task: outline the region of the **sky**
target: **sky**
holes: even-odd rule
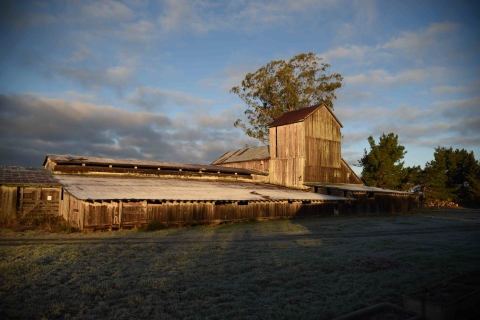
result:
[[[357,164],[365,149],[369,150],[367,138],[371,135],[377,142],[381,134],[395,133],[406,150],[405,166],[423,165],[433,159],[434,149],[439,146],[474,151],[476,158],[480,157],[480,3],[476,1],[428,1],[322,0],[270,1],[266,0],[206,1],[201,0],[51,1],[1,1],[0,9],[0,165],[41,166],[46,154],[71,154],[208,164],[229,150],[261,144],[233,126],[235,119],[243,118],[246,105],[229,89],[240,84],[247,73],[255,71],[273,60],[288,60],[298,54],[312,52],[331,65],[327,72],[340,74],[345,78],[334,102],[334,112],[343,124],[342,156],[350,165]],[[362,169],[353,167],[358,174]]]

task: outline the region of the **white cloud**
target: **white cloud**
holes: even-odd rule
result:
[[[91,50],[90,50],[85,46],[83,45],[80,49],[74,52],[73,53],[71,57],[68,60],[69,63],[76,63],[80,62],[84,60],[91,54]]]
[[[170,105],[185,107],[207,107],[213,105],[214,101],[196,96],[187,94],[183,92],[162,89],[149,86],[137,87],[134,92],[130,93],[127,97],[127,101],[133,105],[145,110],[162,110],[165,106]]]
[[[203,3],[196,2],[192,2],[185,0],[166,0],[165,9],[163,13],[159,16],[158,21],[160,25],[162,33],[167,34],[175,33],[185,31],[196,33],[204,33],[210,30],[212,26],[205,17],[200,17],[200,15],[205,13],[196,11],[201,11]]]
[[[434,94],[439,95],[449,94],[463,92],[467,92],[472,91],[471,89],[466,86],[434,86],[436,87],[432,87],[431,90]]]
[[[371,70],[364,73],[351,76],[345,76],[344,80],[347,85],[351,84],[354,85],[363,85],[380,86],[387,85],[391,86],[403,84],[408,83],[414,83],[419,82],[425,80],[429,76],[429,72],[424,69],[418,69],[406,70],[397,74],[393,75],[387,71],[382,69],[378,69],[376,70]]]
[[[134,42],[143,42],[150,41],[158,36],[157,32],[158,32],[153,23],[146,20],[140,20],[133,23],[125,24],[121,35],[120,35],[123,39]]]
[[[102,68],[92,68],[88,69],[80,67],[66,66],[60,66],[55,69],[56,74],[76,82],[87,88],[97,88],[107,86],[111,86],[121,91],[132,80],[132,76],[135,71],[134,67],[121,66]]]
[[[123,21],[132,18],[134,15],[133,11],[121,2],[110,0],[96,0],[81,6],[81,11],[83,14],[81,18],[85,20],[108,20]]]
[[[409,54],[415,54],[424,53],[434,45],[438,43],[438,37],[446,33],[452,32],[458,28],[458,25],[450,22],[445,22],[441,23],[432,23],[429,27],[418,32],[403,32],[401,37],[393,38],[381,47],[385,49],[399,49]]]

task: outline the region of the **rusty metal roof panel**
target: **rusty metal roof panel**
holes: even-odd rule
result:
[[[60,185],[60,183],[53,174],[44,169],[38,168],[27,167],[9,166],[0,166],[0,184],[3,185]]]
[[[346,191],[357,192],[368,192],[383,193],[406,194],[412,195],[412,193],[403,191],[393,190],[367,186],[359,184],[335,184],[321,183],[309,182],[304,184],[311,187],[318,187],[334,189]]]
[[[322,104],[318,104],[310,107],[305,108],[284,113],[284,114],[274,121],[267,126],[270,127],[274,127],[300,122],[304,120],[319,108],[324,107],[328,110],[339,124],[342,128],[343,126],[336,116],[334,114],[331,109],[327,107]]]
[[[261,146],[259,147],[255,147],[229,151],[213,162],[212,161],[212,165],[219,165],[229,163],[242,162],[246,161],[261,160],[268,160],[270,157],[269,150],[269,146]]]
[[[177,179],[128,178],[74,176],[62,175],[57,177],[69,193],[81,200],[150,200],[169,201],[266,201],[291,200],[304,201],[308,200],[331,201],[339,201],[354,200],[341,197],[337,197],[264,184],[216,181],[204,181]]]
[[[111,158],[102,157],[84,156],[67,155],[47,154],[43,165],[47,164],[47,158],[58,164],[70,164],[102,165],[125,166],[138,166],[155,168],[159,167],[167,169],[198,170],[227,173],[252,174],[267,174],[258,170],[254,170],[239,168],[232,168],[212,165],[194,164],[187,164],[172,162],[164,162],[143,160]]]

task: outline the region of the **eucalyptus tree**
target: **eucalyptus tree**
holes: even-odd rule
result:
[[[286,112],[300,109],[319,104],[323,104],[333,110],[333,102],[336,98],[335,91],[342,86],[343,77],[339,73],[328,74],[329,64],[322,62],[322,58],[313,53],[304,53],[294,57],[288,61],[280,60],[270,62],[253,73],[248,73],[240,86],[233,87],[230,92],[238,95],[245,103],[247,107],[245,113],[248,123],[244,123],[240,118],[235,121],[234,126],[243,129],[247,135],[257,139],[268,145],[269,139],[268,124],[276,119]]]

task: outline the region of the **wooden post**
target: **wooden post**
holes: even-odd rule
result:
[[[23,216],[23,205],[24,191],[24,187],[19,187],[20,189],[20,197],[19,212],[18,216],[21,217]]]
[[[119,200],[119,209],[118,207],[119,213],[119,228],[122,228],[122,213],[123,205],[121,200]]]
[[[80,207],[80,230],[83,230],[84,228],[85,211],[85,205],[83,201],[79,201]]]

